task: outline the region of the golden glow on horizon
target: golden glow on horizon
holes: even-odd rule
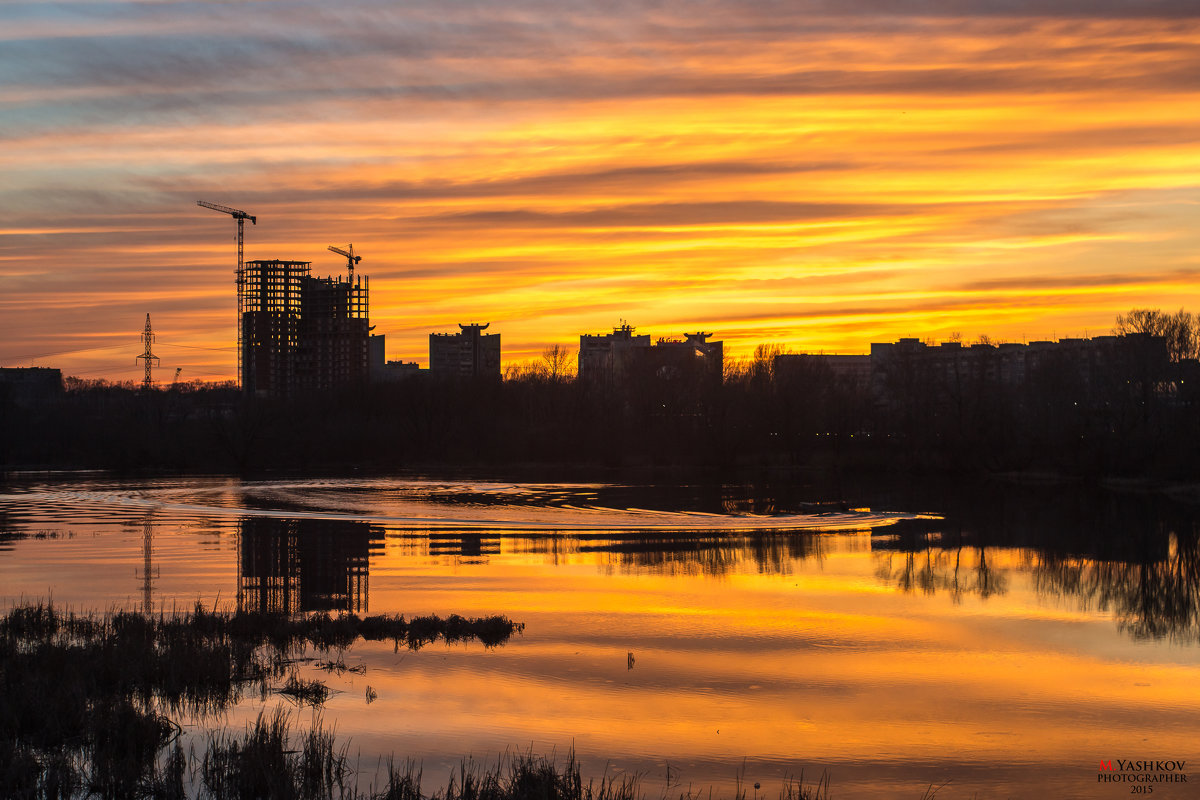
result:
[[[9,187],[0,196],[7,218],[0,240],[0,310],[10,322],[0,361],[88,344],[86,332],[135,341],[148,311],[164,344],[196,348],[163,360],[163,371],[234,377],[233,224],[192,206],[198,197],[245,208],[260,218],[246,229],[246,257],[311,260],[318,275],[342,270],[325,245],[353,241],[371,283],[372,323],[388,337],[388,358],[427,362],[427,335],[465,321],[488,321],[503,336],[505,361],[531,357],[553,342],[575,347],[580,333],[605,331],[623,318],[656,337],[711,329],[734,357],[767,342],[800,351],[857,352],[896,336],[1036,339],[1107,332],[1116,314],[1135,306],[1198,307],[1200,168],[1200,91],[1184,72],[1200,58],[1200,29],[1189,19],[915,17],[879,22],[848,16],[732,18],[719,6],[705,22],[658,10],[639,23],[582,15],[554,50],[465,46],[489,18],[421,7],[380,13],[379,36],[434,25],[420,57],[398,48],[359,54],[335,48],[254,72],[261,85],[212,87],[201,74],[155,86],[155,100],[179,110],[158,114],[120,82],[13,84],[0,93],[0,107],[32,121],[6,130],[0,161]],[[186,24],[147,13],[147,19],[35,21],[29,29],[53,42],[74,37],[189,35]],[[103,353],[79,353],[35,362],[125,379],[138,374],[131,353],[128,366]],[[285,29],[316,36],[320,19],[299,3]],[[197,20],[194,36],[235,34],[231,16]],[[130,103],[128,118],[93,120],[92,103]],[[490,10],[496,25],[530,21],[515,8]]]

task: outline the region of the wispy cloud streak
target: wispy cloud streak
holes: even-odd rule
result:
[[[324,275],[340,267],[324,246],[353,241],[372,282],[373,321],[389,336],[389,358],[424,359],[425,333],[467,318],[493,320],[511,354],[529,353],[625,318],[663,335],[703,323],[742,350],[767,337],[797,349],[864,350],[871,340],[900,335],[940,336],[961,329],[1014,339],[1101,330],[1130,305],[1196,306],[1200,240],[1194,221],[1200,194],[1200,8],[1193,2],[965,0],[657,3],[647,2],[300,2],[89,2],[0,4],[0,361],[138,333],[147,311],[175,331],[176,343],[205,348],[209,374],[233,374],[232,224],[193,206],[201,198],[252,209],[261,223],[249,230],[248,255],[307,259]],[[107,365],[105,353],[78,353],[54,362],[84,373]]]

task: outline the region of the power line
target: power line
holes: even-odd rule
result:
[[[56,356],[121,349],[127,349],[132,343],[83,348],[34,354],[20,354],[3,356],[3,360],[12,361],[34,360]],[[213,348],[171,343],[155,342],[159,346],[176,347],[215,352],[236,352],[236,348]]]
[[[229,375],[223,375],[212,373],[201,373],[191,372],[189,377],[183,382],[186,382],[194,379],[209,378],[225,381],[234,381],[233,377]]]
[[[132,366],[124,365],[109,365],[81,371],[68,370],[68,377],[75,377],[81,375],[86,375],[101,372],[131,372],[140,369],[137,365]]]
[[[131,344],[123,343],[118,345],[87,348],[80,348],[69,350],[38,354],[28,354],[5,356],[7,360],[17,360],[38,359],[53,356],[77,353],[101,351],[115,349],[125,349],[131,346]]]
[[[220,352],[236,352],[238,348],[218,348],[204,347],[156,341],[159,346],[176,347],[180,347],[190,349]]]

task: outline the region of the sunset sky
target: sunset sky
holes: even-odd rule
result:
[[[218,2],[97,2],[0,2],[0,366],[51,365],[85,378],[135,379],[145,314],[152,314],[163,380],[233,378],[236,372],[235,231],[233,219],[194,205],[204,199],[258,215],[247,231],[246,257],[312,261],[315,274],[337,274],[345,262],[325,247],[352,243],[371,282],[371,321],[387,338],[388,358],[428,362],[428,333],[475,320],[502,334],[506,362],[627,321],[655,337],[710,330],[737,357],[764,341],[800,352],[856,353],[900,336],[1029,340],[1108,333],[1116,314],[1134,307],[1200,310],[1200,8],[1196,0],[847,0],[631,2],[393,0]]]

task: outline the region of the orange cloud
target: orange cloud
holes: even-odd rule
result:
[[[233,225],[194,206],[197,198],[248,208],[260,218],[247,232],[247,257],[310,259],[320,275],[342,268],[324,246],[353,241],[371,281],[373,322],[388,337],[389,357],[425,361],[427,333],[467,320],[492,321],[512,359],[625,320],[664,335],[703,325],[739,355],[766,339],[800,350],[865,352],[870,341],[963,330],[1010,339],[1101,332],[1129,306],[1198,306],[1192,277],[1200,262],[1194,216],[1200,173],[1199,27],[1194,7],[1179,3],[1007,4],[1000,14],[987,3],[877,4],[714,4],[703,17],[628,2],[619,15],[531,3],[380,6],[297,2],[206,8],[106,5],[83,17],[68,10],[1,9],[0,100],[0,211],[0,304],[7,322],[0,363],[89,343],[88,334],[136,337],[148,311],[186,347],[206,348],[213,374],[234,375]],[[105,366],[82,352],[49,359],[69,372]]]

